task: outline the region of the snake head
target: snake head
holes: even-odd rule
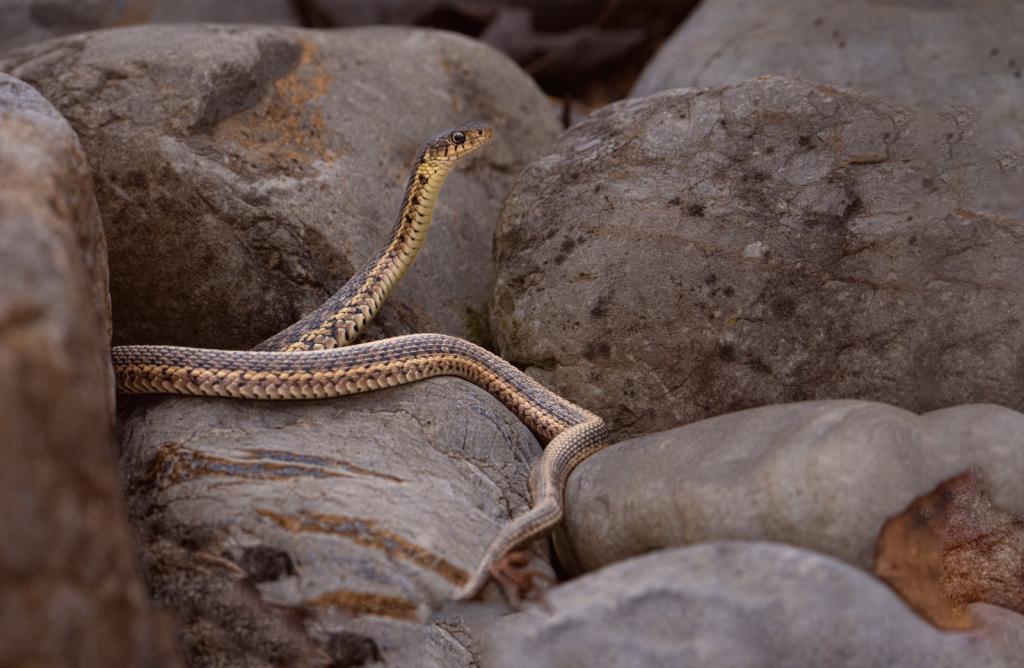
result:
[[[430,139],[424,149],[424,157],[431,160],[441,160],[456,161],[474,152],[484,145],[493,135],[493,129],[487,124],[480,122],[468,122],[459,125]]]

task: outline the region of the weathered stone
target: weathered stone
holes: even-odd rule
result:
[[[426,139],[467,119],[493,124],[497,135],[483,151],[449,177],[436,208],[434,228],[416,264],[370,328],[369,339],[417,331],[436,331],[487,342],[485,307],[491,275],[492,227],[502,198],[518,172],[559,131],[540,90],[513,62],[484,45],[449,33],[401,28],[366,28],[334,31],[200,26],[156,26],[89,33],[16,50],[0,58],[0,67],[30,81],[66,115],[81,137],[94,170],[110,253],[115,344],[161,343],[246,349],[289,325],[324,301],[377,249],[392,228],[413,162]]]
[[[591,26],[585,25],[558,33],[539,31],[534,27],[535,19],[534,13],[529,7],[510,6],[500,8],[480,35],[480,39],[501,51],[528,68],[544,65],[541,70],[546,76],[557,70],[559,77],[577,77],[590,73],[623,57],[642,43],[647,35],[643,29],[595,29]]]
[[[177,666],[168,628],[149,612],[121,503],[112,434],[113,389],[109,355],[109,308],[106,296],[106,262],[103,235],[87,162],[73,131],[54,109],[27,84],[0,73],[0,421],[0,666]]]
[[[245,665],[318,664],[320,654],[379,653],[389,666],[473,666],[473,654],[450,628],[418,622],[418,610],[426,604],[450,599],[472,571],[489,543],[508,518],[529,508],[526,477],[541,448],[522,422],[489,394],[459,379],[434,379],[412,385],[334,400],[282,404],[207,398],[142,398],[120,411],[123,482],[155,597],[178,613],[186,652],[192,664]],[[551,574],[550,565],[542,557],[535,566]]]
[[[121,25],[152,23],[244,23],[248,24],[302,26],[302,18],[294,0],[220,0],[214,3],[201,0],[146,0],[138,9],[126,11],[119,19]]]
[[[577,666],[665,668],[716,666],[815,668],[821,667],[874,668],[879,666],[969,668],[1018,666],[1024,616],[983,606],[985,629],[967,634],[937,630],[908,609],[887,586],[863,572],[825,556],[787,546],[764,543],[726,542],[662,551],[611,566],[548,591],[551,612],[539,609],[508,616],[493,624],[485,664],[494,668]]]
[[[975,192],[973,207],[1024,219],[1024,47],[1024,3],[998,0],[945,0],[941,3],[909,0],[822,2],[818,0],[712,0],[703,3],[674,33],[645,68],[630,94],[638,98],[671,88],[721,86],[764,75],[790,75],[823,84],[846,87],[906,102],[936,115],[950,99],[978,109],[969,128],[961,125],[984,150],[983,166],[989,170],[990,187]]]
[[[556,392],[604,417],[615,439],[659,431],[707,417],[762,405],[810,399],[854,398],[881,401],[917,411],[982,401],[1024,410],[1023,341],[1024,223],[962,209],[979,177],[969,138],[956,133],[962,110],[951,106],[940,119],[946,131],[934,135],[941,157],[921,158],[913,110],[891,101],[786,78],[766,78],[717,89],[666,92],[610,105],[568,130],[523,173],[506,200],[495,236],[496,278],[492,291],[491,322],[498,351]]]
[[[589,24],[601,14],[606,6],[589,0],[488,0],[484,2],[466,2],[462,0],[306,0],[305,4],[322,13],[331,25],[348,26],[379,24],[434,24],[457,17],[464,21],[475,20],[486,24],[503,8],[512,7],[525,7],[533,16],[537,29],[546,32],[560,32]],[[634,0],[619,7],[617,15],[632,18],[637,14],[656,12],[666,4],[666,0]]]
[[[3,19],[0,23],[0,51],[63,35],[101,28],[115,20],[132,4],[132,0],[0,0],[0,9]]]
[[[0,0],[0,12],[4,16],[0,26],[0,52],[55,37],[99,29],[151,23],[197,23],[201,22],[238,23],[302,26],[302,18],[293,0],[220,0],[214,3],[197,0]]]
[[[996,507],[1016,511],[1024,507],[1024,414],[991,405],[954,407],[919,416],[894,407],[858,401],[827,401],[764,407],[719,417],[616,444],[586,460],[571,477],[566,494],[568,551],[558,547],[563,563],[579,572],[659,548],[730,539],[784,542],[830,555],[867,570],[872,569],[877,539],[886,519],[902,512],[917,497],[965,471],[976,468]]]

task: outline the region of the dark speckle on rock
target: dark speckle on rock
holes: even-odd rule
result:
[[[598,359],[604,359],[610,357],[610,344],[606,341],[601,341],[599,342],[592,342],[588,344],[583,354],[586,359],[592,362]]]
[[[325,651],[334,661],[337,668],[356,668],[381,660],[381,652],[373,638],[351,632],[343,631],[331,634],[326,644]]]
[[[240,567],[246,572],[253,581],[258,583],[274,581],[296,574],[292,560],[287,552],[267,546],[261,545],[244,549],[237,562]]]
[[[792,317],[796,310],[796,304],[794,300],[790,298],[782,298],[775,301],[772,305],[773,312],[780,318],[784,320]]]

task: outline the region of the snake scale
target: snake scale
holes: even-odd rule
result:
[[[111,354],[120,393],[168,393],[260,399],[315,399],[352,394],[409,383],[435,376],[456,376],[474,383],[502,401],[529,429],[550,442],[529,476],[532,508],[502,528],[457,596],[461,601],[473,598],[490,576],[492,567],[502,557],[536,539],[546,536],[563,517],[563,491],[570,472],[584,459],[609,444],[605,423],[597,416],[559,397],[502,359],[463,339],[439,334],[417,334],[352,345],[412,263],[427,234],[440,185],[457,162],[481,148],[494,134],[488,125],[476,122],[463,124],[429,140],[418,157],[406,189],[398,220],[386,242],[334,296],[303,319],[247,352],[147,345],[114,347]]]

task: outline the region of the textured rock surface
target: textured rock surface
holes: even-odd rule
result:
[[[4,18],[0,23],[0,51],[62,35],[101,28],[116,20],[131,5],[132,0],[0,0],[0,14]]]
[[[690,16],[646,66],[631,94],[638,98],[671,88],[721,86],[764,75],[791,75],[822,84],[847,87],[913,104],[935,114],[950,99],[971,105],[981,112],[981,124],[969,128],[974,140],[982,145],[992,181],[990,190],[977,192],[973,206],[1024,219],[1024,41],[1024,3],[998,0],[952,0],[941,2],[855,0],[829,3],[818,0],[709,0]]]
[[[541,447],[515,416],[484,391],[457,379],[434,379],[409,386],[336,400],[280,404],[199,398],[139,398],[119,412],[123,475],[131,515],[138,528],[150,584],[158,601],[177,611],[187,657],[195,666],[211,660],[236,665],[316,664],[352,649],[382,656],[388,666],[470,666],[474,660],[459,626],[419,624],[418,606],[452,597],[503,523],[529,506],[526,476]]]
[[[1009,666],[1018,660],[1024,617],[1010,613],[992,615],[988,631],[970,635],[938,631],[908,609],[889,588],[870,576],[833,559],[791,547],[764,543],[726,542],[662,551],[608,567],[548,592],[551,613],[539,610],[508,616],[495,623],[486,656],[493,668],[577,666],[637,667],[742,666],[746,668],[785,666],[793,668],[902,666],[907,668]]]
[[[147,23],[224,22],[269,25],[301,25],[301,17],[292,0],[220,0],[215,3],[198,0],[0,0],[0,52],[54,37],[98,29]]]
[[[109,352],[109,309],[106,297],[106,262],[103,235],[86,159],[72,130],[52,106],[25,83],[0,74],[0,422],[0,666],[177,666],[167,629],[150,613],[136,565],[120,498],[112,433],[113,399]]]
[[[93,168],[109,246],[116,343],[162,343],[245,349],[291,324],[339,288],[382,242],[393,225],[413,161],[427,138],[470,118],[491,123],[497,135],[484,150],[448,178],[435,213],[434,228],[416,264],[369,331],[370,338],[420,331],[437,331],[486,342],[485,308],[491,276],[492,229],[500,203],[516,174],[558,131],[538,87],[508,59],[479,43],[447,33],[399,28],[304,31],[298,29],[157,26],[91,33],[27,47],[0,56],[0,67],[31,82],[62,111],[79,133]]]
[[[602,3],[589,0],[489,0],[485,2],[464,2],[460,0],[312,0],[309,4],[321,10],[333,24],[347,26],[387,23],[415,24],[428,20],[433,16],[440,19],[444,18],[443,14],[457,14],[467,18],[478,17],[482,22],[490,19],[503,7],[524,7],[532,12],[537,29],[547,32],[558,32],[589,23],[598,17],[605,8]],[[621,8],[624,13],[641,12],[663,5],[663,0],[635,0]]]
[[[604,417],[617,440],[759,405],[810,399],[853,398],[881,401],[917,411],[981,401],[1024,409],[1021,369],[1024,263],[1022,222],[961,209],[980,178],[969,138],[958,133],[962,110],[950,106],[939,120],[942,130],[932,136],[939,157],[921,156],[913,110],[887,100],[785,78],[768,78],[705,91],[670,91],[608,106],[566,132],[522,174],[504,204],[495,239],[497,269],[491,304],[492,331],[501,354],[562,395]]]
[[[214,3],[201,0],[145,0],[123,14],[119,21],[122,24],[155,23],[240,23],[266,25],[283,25],[298,26],[302,24],[300,13],[297,8],[298,3],[293,0],[220,0]]]
[[[566,534],[571,542],[571,553],[559,552],[564,561],[585,571],[657,548],[731,539],[785,542],[828,554],[870,571],[878,536],[887,518],[900,513],[917,497],[934,489],[939,483],[975,467],[997,507],[1017,511],[1024,508],[1024,414],[991,405],[955,407],[919,416],[890,406],[858,401],[827,401],[765,407],[719,417],[616,444],[585,461],[572,476],[566,494]]]

